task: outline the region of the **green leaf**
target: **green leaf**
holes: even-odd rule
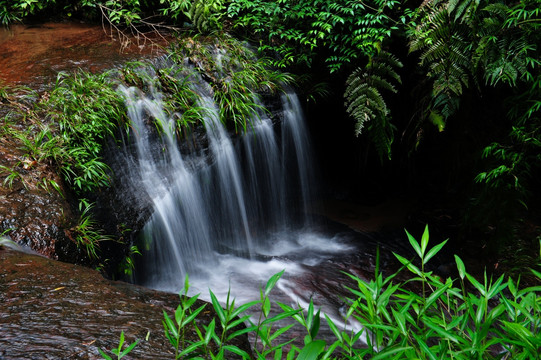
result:
[[[265,288],[265,296],[269,296],[268,295],[274,287],[283,274],[284,274],[285,270],[282,270],[282,271],[278,273],[273,275],[268,281]]]
[[[223,348],[223,349],[231,352],[237,355],[242,356],[243,359],[249,359],[251,358],[249,354],[245,351],[241,349],[236,346],[230,345],[225,345]]]
[[[426,264],[432,257],[436,255],[447,242],[449,240],[446,240],[441,243],[437,245],[430,249],[423,260],[423,264]]]
[[[465,267],[465,266],[462,260],[456,255],[454,255],[456,264],[457,264],[457,268],[459,273],[460,278],[463,280],[466,274]]]
[[[423,323],[438,334],[444,339],[448,339],[457,344],[462,343],[463,339],[452,332],[446,330],[442,325],[443,324],[435,323],[428,317],[422,317],[422,319]]]
[[[402,334],[407,336],[409,334],[407,333],[406,320],[405,315],[400,312],[396,311],[393,307],[392,309],[392,313],[395,320],[397,324],[399,329]]]
[[[310,329],[310,335],[311,339],[315,339],[316,338],[319,331],[320,325],[320,310],[318,310],[315,316],[314,316],[312,325]]]
[[[270,341],[271,339],[271,342],[279,336],[286,332],[292,327],[296,324],[289,324],[288,326],[282,327],[274,332],[269,338]]]
[[[412,347],[410,346],[401,346],[393,347],[395,346],[391,346],[384,349],[372,358],[370,359],[374,360],[385,359],[389,359],[390,355],[398,353],[400,354],[403,353],[408,350],[412,349]],[[392,358],[395,359],[402,359],[402,357],[398,357],[396,356]]]
[[[321,358],[321,360],[325,360],[329,359],[333,355],[335,351],[338,346],[342,345],[342,343],[338,340],[331,344]]]
[[[520,324],[504,321],[503,322],[504,326],[508,334],[517,336],[521,341],[521,345],[525,346],[529,351],[533,355],[539,355],[537,352],[537,347],[539,344],[539,338],[535,336],[532,332]],[[532,340],[538,343],[537,345],[533,345]]]
[[[204,340],[204,344],[207,345],[209,344],[211,339],[214,337],[215,333],[215,319],[213,319],[206,328],[206,331]]]
[[[329,326],[331,330],[334,334],[337,337],[338,341],[343,342],[341,333],[337,326],[334,323],[327,315],[328,314],[324,314],[324,315]]]
[[[178,355],[178,358],[184,358],[182,357],[193,352],[206,345],[205,344],[203,341],[197,341],[199,342],[195,342],[190,345],[182,350]]]
[[[98,350],[101,356],[106,360],[111,360],[113,359],[99,348],[98,349]]]
[[[236,317],[247,310],[253,306],[260,304],[261,301],[260,300],[256,300],[247,303],[240,306],[231,313],[231,318]]]
[[[183,327],[192,322],[206,306],[206,304],[204,304],[194,311],[187,317],[184,320],[180,325]]]
[[[184,317],[185,313],[183,308],[179,305],[176,309],[174,314],[175,320],[177,324],[181,324],[182,322],[182,318]]]
[[[297,360],[316,360],[320,354],[324,351],[326,345],[325,341],[321,340],[315,340],[306,345],[301,351],[298,357],[297,356]]]
[[[452,282],[448,282],[443,286],[438,289],[431,294],[426,301],[423,312],[426,312],[434,302],[440,298],[442,294],[446,292],[448,288],[452,287]]]
[[[422,236],[421,243],[421,253],[422,253],[424,257],[425,252],[426,254],[426,250],[429,240],[429,232],[428,225],[426,225]]]
[[[415,238],[406,230],[406,233],[409,241],[411,245],[419,257],[420,258],[422,258],[422,253],[421,248],[419,244]]]
[[[485,287],[471,275],[467,273],[466,272],[466,276],[468,279],[477,290],[484,296],[485,296]]]
[[[228,335],[226,341],[229,341],[237,337],[246,333],[254,332],[256,331],[256,327],[255,326],[251,326],[249,327],[243,327],[243,328],[232,333]]]
[[[411,261],[393,252],[393,254],[402,264],[406,266],[408,270],[421,277],[423,277],[423,275],[420,269],[416,266],[411,263]]]
[[[490,299],[497,295],[498,294],[500,294],[502,290],[506,287],[507,287],[507,284],[502,284],[505,275],[501,275],[493,285],[488,289],[487,298]]]
[[[267,297],[265,297],[263,303],[262,310],[265,317],[268,317],[270,313],[271,306],[270,299]]]
[[[223,308],[216,297],[213,292],[209,289],[209,293],[211,297],[211,301],[214,309],[219,318],[220,322],[224,327],[227,321],[225,313]]]
[[[119,354],[120,353],[125,340],[124,332],[122,330],[121,332],[120,339],[119,341],[118,350],[116,354]]]
[[[308,331],[311,327],[314,316],[314,310],[313,301],[311,298],[310,300],[307,312],[306,323],[304,324],[303,325],[307,327]]]
[[[189,279],[189,275],[187,274],[185,275],[184,288],[184,293],[185,295],[188,294],[189,286],[190,288]]]
[[[178,331],[176,326],[168,315],[164,310],[163,312],[164,318],[164,322],[166,326],[166,330],[173,335],[174,338],[178,338]]]
[[[286,312],[281,313],[275,316],[264,320],[261,324],[261,325],[265,325],[287,318],[291,317],[303,310],[299,309],[298,310],[294,310]]]
[[[120,357],[122,357],[131,352],[135,346],[139,343],[139,341],[138,339],[130,345],[120,354]]]
[[[417,343],[420,347],[423,353],[431,360],[438,360],[434,354],[424,340],[419,336],[415,334],[412,334],[412,335],[415,339]]]

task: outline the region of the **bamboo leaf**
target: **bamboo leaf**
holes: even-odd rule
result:
[[[241,349],[236,346],[232,345],[225,345],[223,348],[223,349],[231,352],[242,357],[244,359],[249,359],[251,358],[249,354],[245,351]]]
[[[415,238],[406,230],[406,233],[409,241],[411,245],[419,257],[420,258],[422,258],[422,255],[423,253],[419,244]]]
[[[326,315],[328,314],[324,314],[326,320],[331,330],[337,338],[341,343],[343,342],[343,338],[342,337],[341,332],[333,321]]]
[[[423,256],[422,256],[424,259],[424,254],[426,253],[427,245],[428,247],[429,237],[429,232],[428,225],[426,225],[422,236],[421,243],[421,252]]]
[[[447,242],[449,240],[446,240],[441,243],[437,245],[430,249],[423,260],[424,265],[425,264],[434,256],[440,251]]]
[[[299,355],[296,360],[316,360],[319,356],[324,350],[326,345],[325,341],[321,340],[316,340],[311,342],[304,347],[299,354]]]
[[[137,340],[128,346],[120,355],[120,357],[122,357],[126,355],[131,352],[134,348],[139,342],[138,338]]]
[[[459,273],[459,277],[463,280],[466,274],[465,267],[465,266],[462,260],[456,255],[454,255],[456,264],[457,264],[457,268]]]
[[[284,274],[285,270],[282,270],[282,271],[278,273],[273,275],[268,281],[265,288],[265,295],[267,296],[274,287],[283,274]]]
[[[168,332],[171,333],[174,338],[178,338],[178,331],[176,326],[168,315],[165,311],[163,311],[164,319],[164,324]]]
[[[211,297],[211,301],[214,309],[219,318],[220,322],[224,327],[227,321],[225,313],[223,308],[216,297],[213,292],[209,289],[209,293]]]

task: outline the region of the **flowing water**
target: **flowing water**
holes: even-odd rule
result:
[[[272,120],[262,112],[252,119],[252,125],[245,135],[231,136],[222,124],[208,84],[198,76],[192,84],[200,96],[199,105],[207,109],[204,121],[208,148],[190,153],[181,152],[175,129],[175,119],[164,112],[161,94],[151,89],[147,94],[136,88],[119,87],[119,91],[125,99],[133,129],[128,146],[136,146],[126,160],[135,190],[141,192],[140,198],[150,199],[152,214],[142,231],[143,255],[136,268],[134,281],[151,288],[173,292],[183,289],[185,276],[190,275],[191,294],[200,293],[203,299],[209,299],[209,287],[222,302],[231,294],[239,304],[260,298],[259,290],[273,274],[286,270],[272,299],[291,304],[306,304],[312,299],[337,320],[344,303],[342,285],[348,280],[340,271],[351,271],[351,262],[361,273],[364,261],[354,257],[359,249],[351,232],[326,231],[310,214],[310,206],[317,188],[309,138],[299,100],[294,92],[290,91],[279,98],[281,104]]]

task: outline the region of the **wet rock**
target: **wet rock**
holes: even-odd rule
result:
[[[12,25],[8,28],[0,27],[0,79],[11,84],[24,84],[38,91],[49,88],[60,71],[70,72],[82,68],[88,71],[96,72],[118,66],[129,60],[140,59],[150,56],[155,56],[159,49],[159,45],[164,45],[164,37],[150,34],[148,39],[124,38],[118,38],[118,34],[105,32],[102,26],[70,22],[65,23],[49,23],[29,25]]]
[[[3,138],[0,142],[0,233],[8,234],[14,241],[21,245],[26,246],[47,257],[54,259],[60,258],[56,250],[60,247],[65,247],[70,241],[65,235],[65,230],[74,220],[67,200],[57,191],[45,185],[50,179],[62,187],[62,181],[54,171],[46,164],[34,164],[28,167],[21,166],[25,160],[24,154],[18,150],[16,145]],[[11,180],[12,171],[19,174]],[[66,190],[60,189],[65,194]]]
[[[41,98],[47,96],[45,91],[53,87],[57,73],[75,71],[80,68],[95,72],[118,67],[130,60],[139,60],[154,57],[161,51],[156,45],[164,45],[167,39],[156,34],[150,35],[145,44],[139,43],[137,39],[125,37],[120,39],[105,32],[102,26],[77,23],[46,23],[32,25],[14,24],[8,28],[0,27],[0,85],[24,85],[40,93]],[[17,243],[28,247],[49,258],[75,262],[79,261],[84,257],[67,235],[78,219],[73,214],[68,200],[69,190],[63,188],[62,180],[47,160],[37,161],[28,158],[18,149],[22,146],[8,136],[1,136],[0,141],[0,234],[7,234]],[[17,100],[16,105],[13,99],[0,98],[0,121],[9,113],[13,106],[27,113],[36,99]],[[28,125],[24,123],[24,116],[9,119],[18,130],[24,131]],[[60,186],[62,195],[51,187],[51,180]]]
[[[162,310],[172,313],[180,301],[178,295],[155,291],[119,282],[106,281],[98,272],[79,266],[50,260],[43,257],[22,253],[0,246],[0,359],[101,359],[98,348],[109,350],[118,347],[120,332],[125,332],[126,342],[140,341],[128,358],[149,359],[170,359],[174,357],[174,350],[164,335],[162,321]],[[197,321],[208,323],[214,315],[210,310],[212,306],[208,305]],[[249,352],[246,338],[239,338],[235,344]],[[187,335],[191,340],[195,334],[189,330]]]

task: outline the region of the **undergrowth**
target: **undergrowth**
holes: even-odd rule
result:
[[[347,326],[341,327],[327,315],[315,310],[311,300],[307,309],[277,303],[283,312],[270,316],[270,293],[284,272],[273,275],[260,292],[260,299],[238,306],[229,296],[223,306],[210,290],[211,306],[217,315],[208,325],[198,325],[196,318],[206,306],[192,308],[198,296],[188,297],[189,282],[187,277],[184,289],[180,296],[181,302],[172,316],[164,312],[163,322],[166,337],[175,349],[175,359],[229,359],[233,354],[243,359],[427,359],[539,359],[541,348],[541,286],[521,287],[520,279],[507,278],[503,275],[496,279],[484,275],[481,281],[466,271],[463,261],[455,255],[457,278],[442,279],[424,267],[443,247],[445,241],[429,249],[429,234],[427,226],[419,241],[407,234],[410,243],[417,255],[416,259],[407,259],[395,253],[403,268],[386,278],[379,270],[379,260],[372,280],[366,280],[351,274],[347,274],[358,286],[349,289],[348,307],[342,320]],[[277,338],[289,330],[296,321],[307,331],[300,347],[291,340],[284,342]],[[231,340],[247,333],[256,335],[251,354],[231,344]],[[335,340],[319,338],[319,330],[323,318],[334,334]],[[245,312],[250,308],[258,310],[259,318],[247,316]],[[290,319],[291,325],[279,328],[275,323],[284,319]],[[409,273],[408,280],[397,280],[397,275],[404,270]],[[193,329],[199,338],[187,340],[186,333]],[[541,272],[531,268],[532,276],[541,281]],[[114,352],[121,353],[121,346]]]

